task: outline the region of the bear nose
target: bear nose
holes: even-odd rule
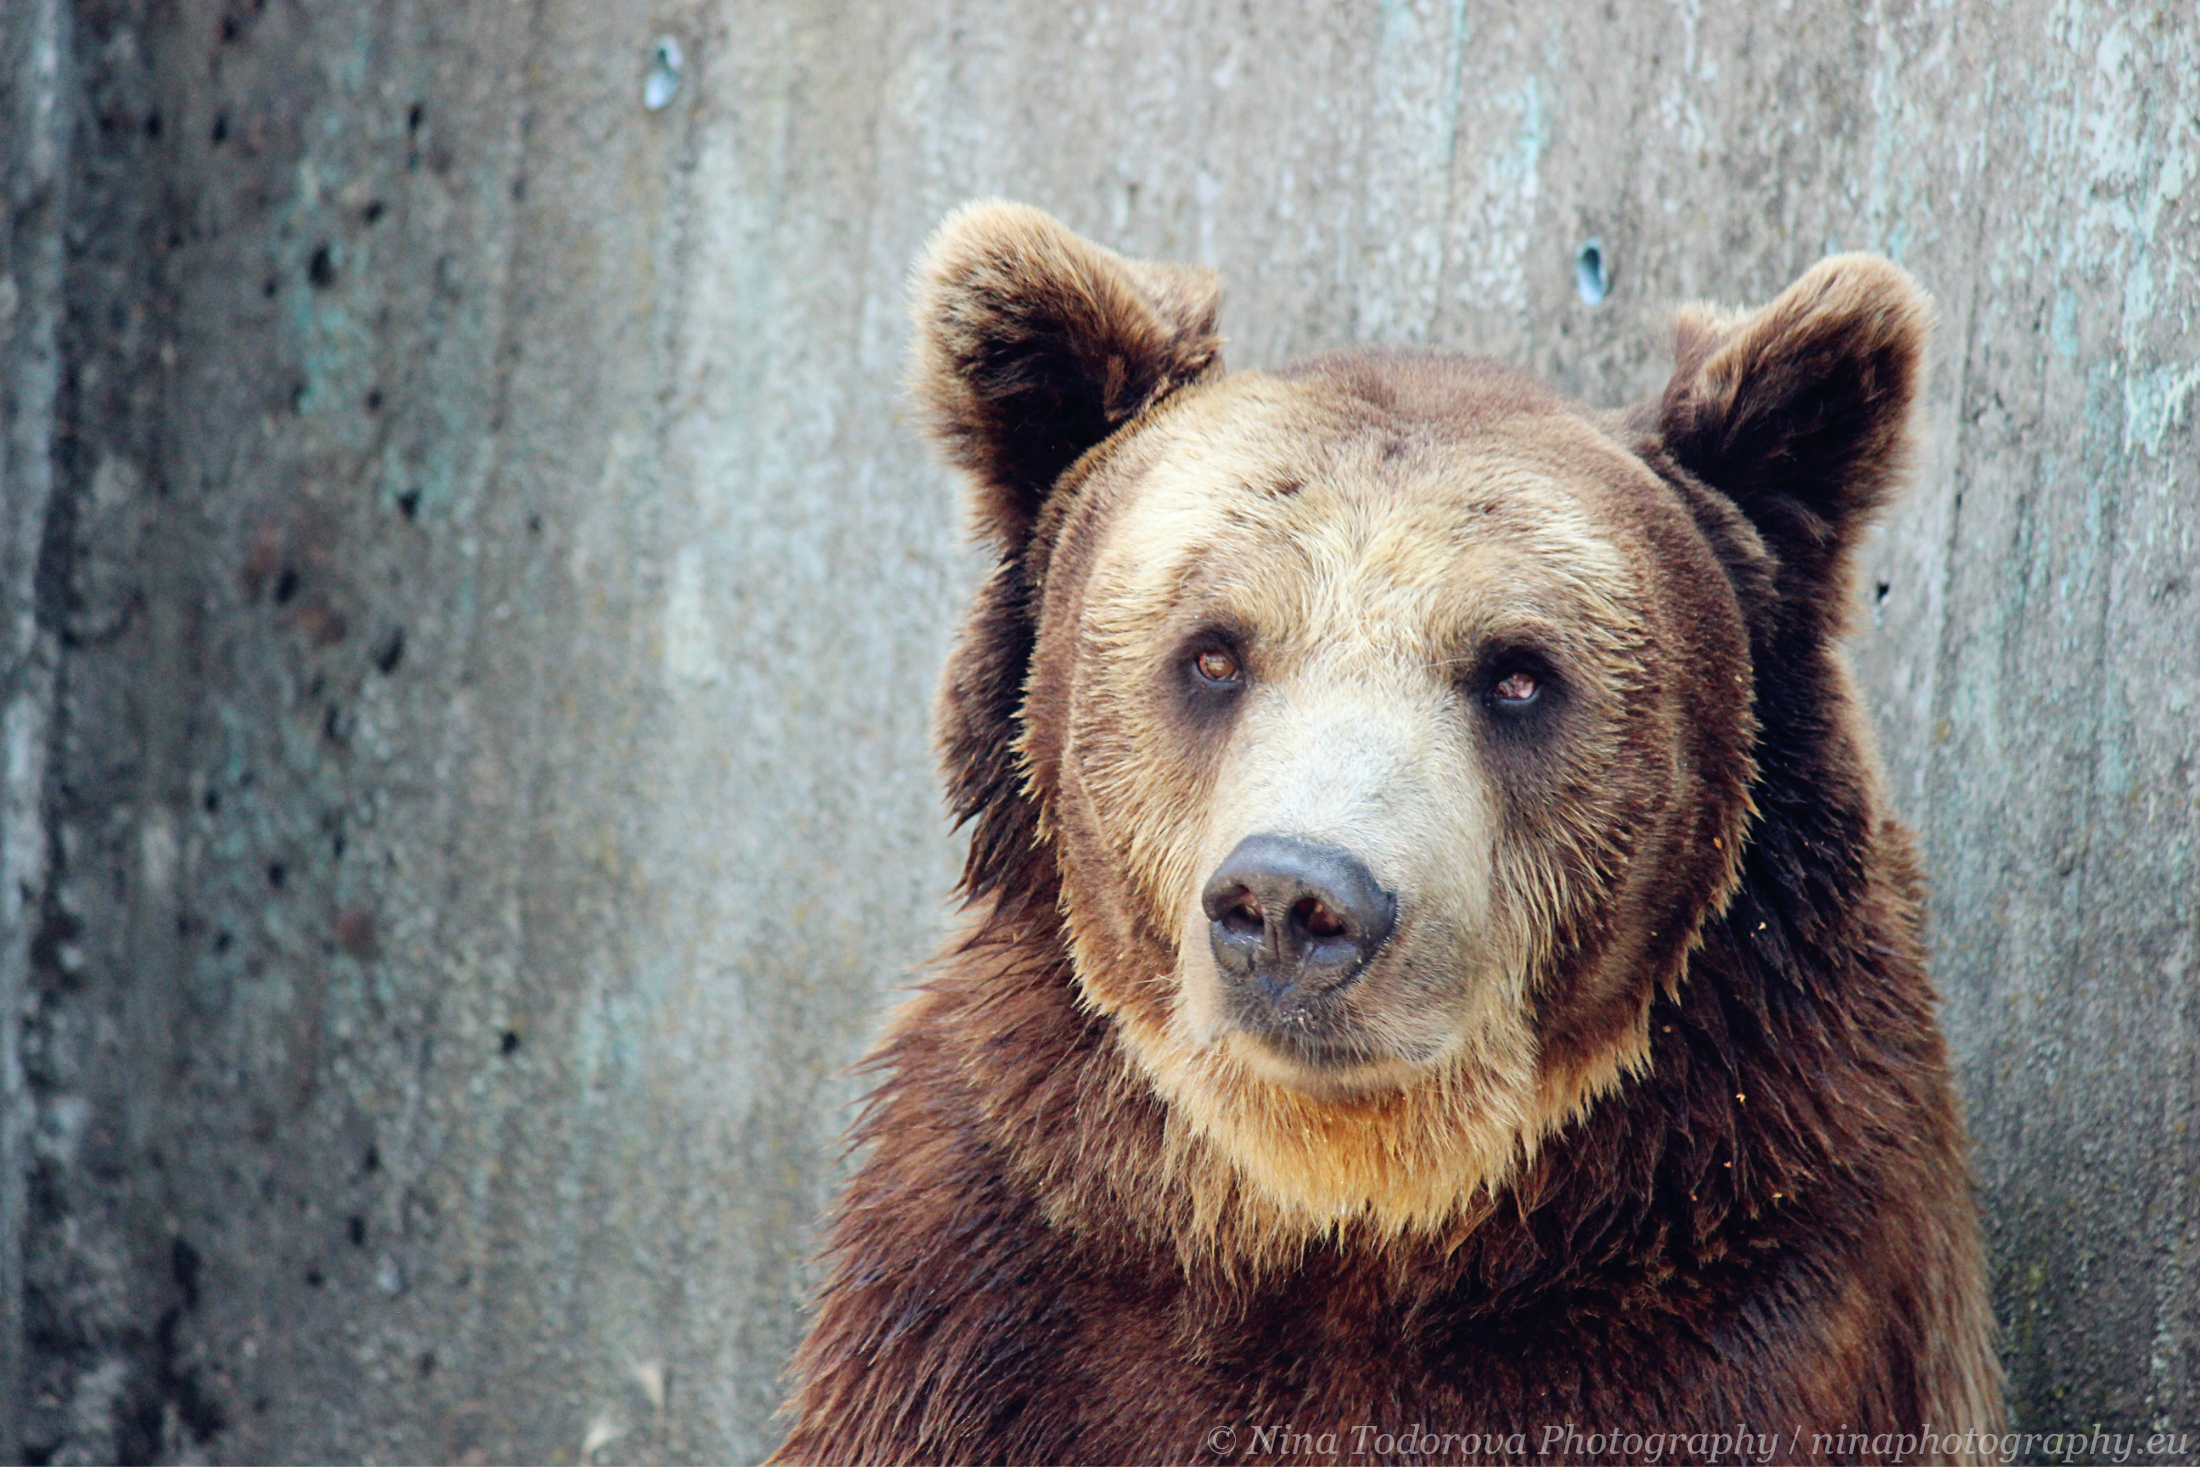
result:
[[[1257,834],[1242,841],[1220,864],[1202,892],[1214,956],[1225,982],[1249,987],[1268,1002],[1282,999],[1296,991],[1309,996],[1338,988],[1355,976],[1389,938],[1395,920],[1395,898],[1380,886],[1365,864],[1348,852],[1276,834]]]

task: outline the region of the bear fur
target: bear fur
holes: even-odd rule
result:
[[[1901,269],[1868,255],[1827,259],[1758,312],[1683,311],[1671,385],[1631,415],[1594,415],[1500,365],[1428,352],[1353,350],[1273,373],[1223,371],[1211,274],[1120,259],[1031,208],[988,202],[950,216],[917,267],[913,388],[934,435],[972,484],[976,524],[997,559],[951,654],[937,715],[952,813],[969,827],[964,928],[867,1061],[883,1078],[852,1134],[863,1158],[828,1227],[828,1277],[794,1366],[788,1463],[1621,1459],[1628,1433],[1757,1432],[1785,1460],[1877,1460],[1874,1435],[1994,1429],[2002,1408],[1964,1141],[1923,959],[1920,879],[1840,653],[1855,542],[1901,478],[1932,308]],[[1228,977],[1225,922],[1268,920],[1208,874],[1265,831],[1345,851],[1390,904],[1349,978],[1325,985]]]

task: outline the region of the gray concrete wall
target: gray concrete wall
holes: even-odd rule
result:
[[[1656,389],[1673,302],[1762,300],[1825,251],[1883,249],[1920,275],[1943,306],[1925,472],[1870,554],[1856,648],[1903,810],[1922,828],[1934,880],[1938,972],[1973,1114],[2015,1405],[2024,1423],[2200,1430],[2200,975],[2195,975],[2200,452],[2200,26],[2188,8],[2097,4],[1134,3],[175,0],[25,0],[0,14],[6,121],[0,305],[6,749],[0,947],[7,1125],[0,1127],[0,1438],[33,1459],[734,1460],[760,1456],[853,1081],[839,1075],[937,929],[957,850],[940,823],[925,729],[933,673],[976,565],[897,396],[903,270],[936,217],[972,194],[1026,198],[1125,251],[1216,265],[1237,365],[1368,339],[1486,351],[1614,405]],[[1575,293],[1574,252],[1591,235],[1606,247],[1613,291],[1594,308]],[[643,102],[658,37],[685,62],[668,106]]]
[[[23,1253],[29,1137],[36,1110],[21,1065],[23,1019],[32,946],[47,868],[43,806],[57,647],[52,630],[38,614],[40,554],[52,502],[56,392],[60,380],[57,331],[62,294],[62,222],[69,137],[67,27],[63,7],[48,0],[0,11],[0,171],[0,1460],[17,1460],[20,1386],[24,1378]]]

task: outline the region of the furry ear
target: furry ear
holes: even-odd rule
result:
[[[1768,306],[1752,313],[1731,316],[1703,306],[1685,308],[1676,321],[1676,371],[1656,409],[1656,426],[1668,454],[1695,477],[1729,497],[1750,520],[1779,563],[1776,587],[1784,605],[1822,608],[1838,625],[1847,553],[1864,524],[1898,484],[1908,459],[1908,425],[1935,316],[1929,298],[1905,271],[1877,255],[1851,254],[1822,260]]]
[[[1051,488],[1078,457],[1127,420],[1177,388],[1221,371],[1220,342],[1214,333],[1219,292],[1212,272],[1130,261],[1080,238],[1047,214],[1025,206],[992,201],[966,205],[942,222],[916,269],[913,306],[915,335],[910,372],[912,390],[934,436],[974,482],[978,525],[1010,559],[1020,554]]]

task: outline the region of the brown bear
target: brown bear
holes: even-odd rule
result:
[[[1900,268],[1867,255],[1827,259],[1759,312],[1683,311],[1671,385],[1633,414],[1596,415],[1501,365],[1426,351],[1351,350],[1276,372],[1223,372],[1211,274],[1121,259],[1030,208],[989,202],[951,216],[917,269],[913,385],[933,432],[972,483],[977,525],[997,557],[947,667],[937,720],[953,814],[969,825],[965,928],[869,1058],[883,1078],[853,1134],[864,1155],[828,1228],[829,1275],[796,1362],[784,1462],[1155,1462],[1701,1459],[1962,1459],[2002,1412],[1965,1147],[1922,957],[1920,879],[1841,654],[1854,544],[1900,477],[1932,308]]]

